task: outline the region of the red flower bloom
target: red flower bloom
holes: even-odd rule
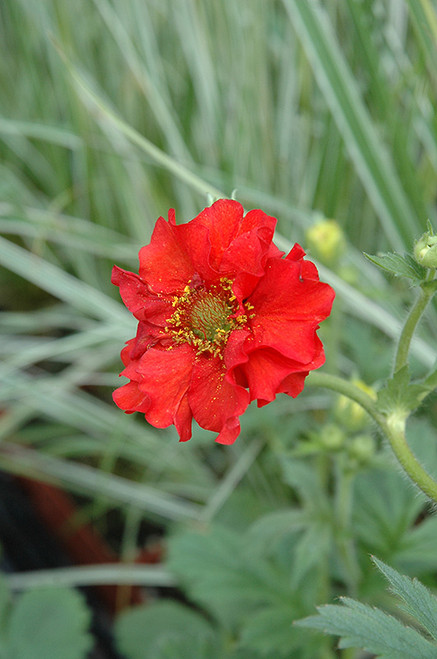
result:
[[[128,413],[140,411],[153,426],[161,428],[174,424],[182,441],[190,440],[192,417],[204,428],[219,433],[216,442],[232,444],[240,432],[239,417],[253,399],[261,406],[271,402],[280,391],[294,397],[302,391],[307,374],[324,363],[323,347],[316,333],[319,323],[329,315],[334,297],[332,287],[319,281],[316,266],[303,259],[305,252],[297,243],[286,257],[272,242],[276,219],[259,210],[253,210],[244,215],[242,206],[234,200],[219,200],[186,224],[176,225],[174,210],[169,211],[168,223],[161,216],[157,221],[150,244],[141,249],[139,275],[114,267],[111,281],[119,287],[122,300],[139,322],[136,337],[128,341],[121,354],[125,369],[120,373],[130,381],[113,393],[115,403]]]

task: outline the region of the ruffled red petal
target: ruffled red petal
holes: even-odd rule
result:
[[[183,290],[194,273],[194,268],[189,255],[185,249],[184,243],[181,239],[179,227],[174,224],[174,215],[171,215],[168,223],[161,216],[157,221],[152,235],[150,244],[142,248],[139,253],[140,266],[139,273],[141,277],[148,285],[153,292],[169,294]]]
[[[170,350],[160,349],[154,347],[145,352],[135,366],[136,377],[138,378],[140,391],[149,397],[150,403],[145,415],[148,422],[159,428],[163,428],[175,423],[183,442],[191,437],[191,422],[192,416],[187,407],[186,398],[191,378],[193,358],[193,348],[187,344],[174,347]],[[132,373],[125,370],[123,374],[131,377]]]
[[[193,231],[196,231],[201,225],[207,230],[207,234],[204,234],[208,241],[208,249],[203,249],[201,256],[202,262],[207,257],[209,266],[217,272],[221,271],[220,267],[224,253],[237,235],[243,218],[244,210],[240,203],[233,200],[221,199],[203,210],[190,224]]]
[[[216,439],[217,443],[232,444],[240,433],[240,424],[238,418],[245,410],[249,402],[249,393],[242,387],[236,384],[235,379],[231,374],[227,373],[222,361],[218,358],[208,357],[199,357],[194,364],[192,379],[188,395],[189,404],[195,419],[202,428],[220,433]]]
[[[114,266],[112,272],[111,280],[113,284],[119,287],[120,293],[124,303],[129,310],[138,320],[161,325],[165,324],[165,320],[171,315],[171,304],[170,300],[159,297],[150,291],[146,284],[139,275]]]
[[[132,381],[120,387],[113,392],[113,399],[117,406],[127,413],[140,412],[146,413],[150,405],[149,397],[145,393],[140,391],[138,383],[139,382]]]
[[[276,219],[259,210],[250,211],[244,216],[244,208],[234,200],[222,199],[202,211],[196,218],[186,225],[181,225],[179,234],[192,261],[195,269],[202,279],[208,282],[217,278],[217,274],[234,280],[235,291],[247,296],[252,291],[258,280],[263,274],[267,257],[283,255],[272,243]]]
[[[242,364],[240,368],[244,374],[250,394],[250,401],[257,399],[259,407],[274,400],[277,393],[286,393],[295,398],[303,389],[304,381],[310,370],[318,368],[324,363],[324,356],[323,347],[318,337],[314,336],[314,358],[307,364],[286,358],[278,352],[269,348],[261,348],[249,353],[246,363]]]
[[[302,276],[302,269],[299,262],[283,259],[270,259],[267,264],[265,276],[261,279],[248,301],[254,306],[254,317],[252,321],[253,338],[250,345],[251,350],[262,347],[270,347],[289,358],[305,364],[309,363],[315,355],[315,332],[319,323],[329,315],[334,297],[334,292],[330,286]]]

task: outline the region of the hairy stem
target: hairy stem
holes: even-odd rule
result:
[[[388,440],[395,455],[402,467],[414,483],[430,498],[437,502],[437,482],[421,465],[411,450],[406,439],[405,432],[405,420],[400,418],[393,414],[380,426]]]
[[[420,293],[407,318],[400,335],[395,358],[394,373],[407,364],[408,355],[412,338],[417,325],[419,321],[435,291],[434,287],[428,286],[425,285],[420,288]]]
[[[364,391],[352,383],[338,376],[328,374],[314,371],[306,378],[305,387],[311,386],[324,387],[346,396],[361,405],[380,426],[384,419],[382,415],[377,409],[374,400]]]
[[[406,416],[394,412],[387,416],[379,412],[372,398],[353,384],[339,377],[323,373],[313,372],[307,379],[307,385],[325,387],[350,398],[362,406],[376,422],[389,442],[396,457],[406,473],[417,486],[430,498],[437,502],[437,482],[421,465],[409,447],[405,435]]]

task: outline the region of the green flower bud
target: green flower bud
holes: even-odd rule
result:
[[[429,230],[423,234],[415,244],[414,249],[414,257],[419,264],[427,268],[437,268],[437,235],[434,235],[431,225],[428,223]]]
[[[306,242],[311,255],[322,263],[328,266],[332,266],[338,263],[346,248],[346,242],[343,231],[339,224],[335,220],[329,219],[322,219],[309,228],[306,234]]]
[[[344,445],[346,437],[342,429],[338,425],[334,424],[326,424],[322,429],[318,437],[318,442],[321,448],[328,452],[336,452],[342,449]]]
[[[349,456],[355,460],[358,464],[363,465],[367,464],[376,452],[376,447],[374,439],[369,435],[364,434],[354,437],[348,444],[348,450]]]
[[[350,432],[357,432],[365,428],[369,422],[369,417],[366,411],[356,402],[345,396],[341,395],[337,400],[337,402],[334,408],[334,415],[336,419],[344,428]],[[370,396],[374,400],[376,400],[376,394],[374,390],[359,379],[353,379],[352,383]]]

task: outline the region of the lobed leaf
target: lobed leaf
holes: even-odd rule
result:
[[[404,604],[402,608],[421,624],[424,629],[437,641],[437,597],[433,595],[423,584],[416,579],[412,579],[398,572],[373,556],[374,563],[387,579],[391,586],[392,592],[397,595],[403,600]]]
[[[352,647],[357,647],[376,654],[381,659],[434,659],[437,655],[437,645],[427,639],[414,629],[403,624],[396,618],[378,609],[348,598],[343,598],[340,605],[325,605],[318,608],[318,615],[299,620],[294,624],[319,630],[327,634],[337,635],[341,637],[339,647],[343,648]]]

